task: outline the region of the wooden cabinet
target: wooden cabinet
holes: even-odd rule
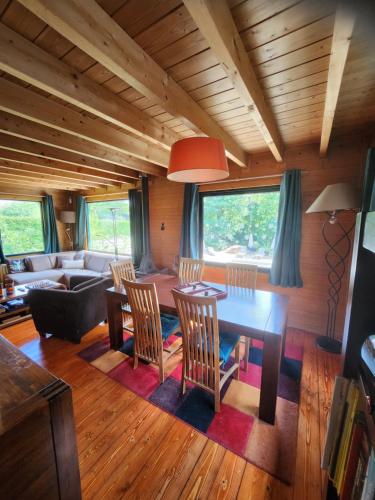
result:
[[[81,498],[80,480],[71,391],[69,386],[32,361],[4,338],[0,335],[0,498],[35,499],[60,499],[73,500]]]

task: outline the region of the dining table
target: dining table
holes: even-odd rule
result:
[[[252,290],[205,282],[210,285],[227,293],[226,297],[217,301],[217,312],[220,330],[262,341],[263,345],[262,368],[259,407],[259,418],[268,423],[274,425],[275,419],[279,376],[281,360],[284,355],[285,342],[287,323],[288,297],[283,294],[256,289]],[[110,347],[116,351],[123,346],[123,332],[122,305],[127,301],[125,288],[121,286],[115,286],[106,290]],[[176,308],[171,290],[180,284],[177,276],[173,275],[155,273],[136,280],[140,282],[155,283],[161,313],[177,314]]]

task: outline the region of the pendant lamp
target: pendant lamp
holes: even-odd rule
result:
[[[184,139],[178,141],[172,145],[167,178],[172,181],[190,183],[210,182],[225,179],[229,174],[224,145],[221,141],[215,138],[205,137],[192,137]]]

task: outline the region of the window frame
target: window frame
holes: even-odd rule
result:
[[[224,190],[218,190],[203,192],[199,192],[199,226],[198,230],[199,238],[199,252],[200,258],[204,260],[203,251],[203,241],[204,233],[203,229],[204,225],[203,200],[207,197],[218,196],[225,196],[258,193],[280,192],[280,184],[249,188],[228,189]],[[204,261],[206,266],[211,267],[217,267],[221,268],[226,266],[227,263],[211,261]],[[269,273],[271,268],[259,266],[258,268],[258,272]]]
[[[21,199],[17,199],[1,198],[0,196],[0,201],[21,202],[33,203],[37,203],[39,204],[40,212],[40,220],[41,224],[42,236],[43,249],[41,250],[30,252],[23,252],[8,254],[4,253],[6,259],[26,256],[39,255],[45,254],[45,245],[43,227],[42,201],[38,199],[39,200]]]
[[[129,198],[118,198],[114,199],[107,200],[109,199],[107,199],[91,201],[86,200],[87,206],[87,218],[86,222],[87,238],[87,250],[108,255],[114,255],[115,251],[114,249],[113,252],[109,252],[102,250],[90,249],[89,245],[90,241],[88,235],[90,234],[89,219],[90,221],[89,209],[89,205],[92,204],[121,201],[127,201],[129,205]],[[131,251],[132,251],[131,249],[129,254],[118,252],[118,255],[124,257],[130,257],[132,256]],[[131,239],[131,231],[130,234],[130,245],[132,245]],[[129,211],[129,223],[130,221],[130,209]]]

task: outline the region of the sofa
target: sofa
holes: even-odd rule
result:
[[[70,289],[70,279],[74,276],[101,277],[110,277],[111,273],[109,265],[116,257],[112,254],[106,254],[97,252],[82,250],[84,251],[75,251],[25,256],[21,258],[7,260],[9,272],[7,276],[13,280],[17,286],[40,280],[50,280],[65,284]],[[81,268],[77,268],[77,262]]]
[[[105,297],[105,290],[113,285],[112,278],[84,276],[71,276],[71,290],[51,289],[30,289],[27,297],[35,326],[41,337],[51,334],[60,338],[66,339],[75,343],[80,343],[81,337],[107,318],[107,309]]]

